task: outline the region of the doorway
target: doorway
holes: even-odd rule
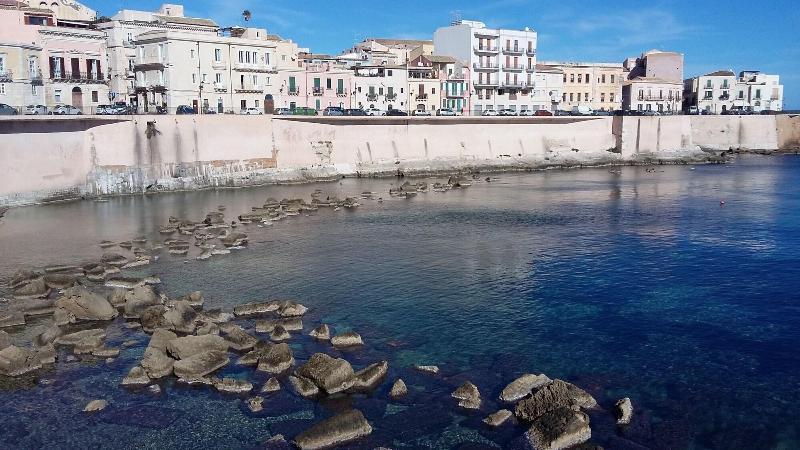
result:
[[[274,114],[274,99],[272,95],[268,93],[265,97],[264,104],[264,113],[270,115],[270,114]]]
[[[75,108],[82,109],[83,107],[83,98],[81,89],[78,87],[76,87],[72,89],[72,106],[77,107]]]

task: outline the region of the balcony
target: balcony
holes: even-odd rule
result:
[[[102,73],[72,72],[55,73],[51,75],[51,81],[56,82],[78,83],[87,84],[106,84],[107,81]]]
[[[165,68],[165,63],[162,61],[158,61],[154,59],[151,61],[139,62],[134,65],[134,70],[139,71],[160,70]]]
[[[397,98],[397,94],[391,93],[393,94],[387,94],[386,96],[386,100],[389,101],[395,101]]]
[[[526,83],[523,81],[507,81],[502,84],[503,88],[512,89],[521,89],[525,87]]]
[[[532,57],[536,56],[536,50],[531,48],[527,49],[526,52],[525,52],[527,56],[531,56]]]
[[[523,49],[516,47],[507,47],[503,48],[503,54],[516,55],[522,55],[523,51]]]
[[[221,93],[227,93],[228,89],[226,85],[222,82],[214,82],[213,85],[214,92]]]
[[[291,96],[298,96],[299,94],[299,89],[295,86],[290,86],[287,92],[288,95]]]
[[[428,95],[425,93],[420,94],[416,95],[415,99],[418,101],[424,101],[428,99]]]
[[[314,86],[312,89],[312,95],[315,96],[322,96],[324,93],[324,88],[323,88],[319,86]]]
[[[259,86],[255,86],[247,88],[243,87],[235,89],[234,88],[235,93],[244,94],[260,94],[264,93],[264,89]]]
[[[487,62],[483,63],[474,63],[473,66],[474,70],[481,71],[495,71],[499,70],[499,66],[495,63],[490,62]]]
[[[29,80],[30,78],[32,84],[35,85],[39,85],[39,86],[43,85],[43,76],[41,70],[38,69],[34,69],[29,71]]]
[[[476,29],[473,34],[477,37],[484,37],[495,38],[499,37],[499,31],[495,30],[485,29]]]
[[[378,99],[378,95],[376,94],[367,94],[366,99],[367,97],[367,101],[377,101]]]
[[[533,66],[527,66],[529,67],[525,67],[526,72],[532,73],[535,72],[535,67]]]
[[[5,71],[0,71],[0,81],[9,82],[13,81],[13,72],[10,70],[3,70]]]
[[[476,88],[487,87],[499,87],[499,83],[498,81],[490,80],[480,80],[473,83]]]
[[[126,48],[135,48],[135,43],[132,41],[127,39],[123,41],[122,45]]]
[[[211,66],[214,69],[218,70],[222,70],[227,69],[227,63],[224,61],[212,61]]]
[[[725,93],[719,96],[719,100],[729,100],[730,98],[729,94],[727,93]]]
[[[504,71],[520,72],[524,70],[524,66],[518,65],[504,65],[503,68]]]
[[[680,101],[680,98],[668,99],[668,97],[652,95],[641,95],[637,97],[637,100],[642,101]],[[703,98],[703,100],[713,100],[712,96],[707,98]]]
[[[493,46],[477,46],[473,48],[475,52],[478,53],[496,54],[500,51],[497,47]]]
[[[241,72],[264,73],[277,73],[277,69],[274,65],[268,64],[256,64],[250,63],[234,62],[233,65],[234,70]]]
[[[347,92],[344,90],[337,90],[336,95],[337,97],[344,98],[348,96]],[[388,96],[387,97],[388,99]]]

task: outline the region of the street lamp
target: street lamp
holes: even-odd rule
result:
[[[199,84],[199,101],[197,109],[197,113],[199,114],[203,114],[202,106],[203,102],[203,91],[205,82],[202,79]]]

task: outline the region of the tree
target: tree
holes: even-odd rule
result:
[[[250,21],[252,17],[252,15],[250,11],[248,10],[244,10],[242,13],[242,15],[245,21]]]

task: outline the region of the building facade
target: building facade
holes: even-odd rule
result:
[[[554,112],[561,108],[564,94],[564,73],[562,69],[552,65],[538,64],[536,68],[533,81],[534,85],[532,95],[533,109],[536,110],[542,109]]]
[[[298,107],[312,108],[320,112],[329,107],[351,108],[354,98],[351,94],[354,76],[352,71],[338,63],[335,58],[325,55],[325,56],[305,54],[296,68],[280,69],[280,85],[275,100],[275,106],[292,110]]]
[[[375,108],[383,111],[394,109],[405,111],[409,111],[409,102],[415,100],[409,99],[408,88],[408,73],[405,65],[380,65],[378,66],[359,66],[353,68],[353,86],[351,93],[353,100],[351,104],[353,108],[360,108],[364,109]]]
[[[624,110],[651,111],[663,114],[672,114],[680,112],[682,108],[684,59],[682,53],[654,50],[643,53],[639,58],[627,58],[623,64],[627,79],[623,84],[622,91],[622,106]]]
[[[471,69],[472,101],[472,114],[479,114],[486,109],[510,109],[518,111],[532,107],[533,74],[535,73],[536,59],[537,33],[531,29],[514,30],[488,29],[483,22],[461,20],[436,30],[434,37],[434,54],[453,57],[468,64]]]
[[[779,76],[763,74],[757,71],[742,71],[738,76],[731,70],[721,70],[685,80],[684,85],[684,109],[696,108],[701,111],[705,111],[712,114],[723,114],[731,110],[746,110],[755,112],[768,111],[783,111],[783,87],[780,83]]]
[[[586,106],[594,110],[612,111],[620,109],[622,104],[622,86],[625,78],[622,64],[581,62],[563,62],[547,61],[540,64],[561,70],[563,89],[559,109],[569,111],[578,106]]]

